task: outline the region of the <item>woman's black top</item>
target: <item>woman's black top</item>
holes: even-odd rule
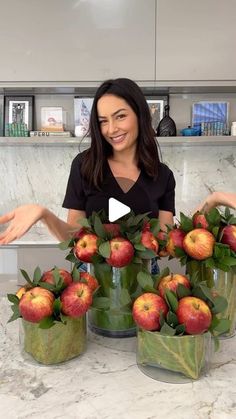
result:
[[[158,173],[158,177],[155,181],[151,178],[142,170],[136,182],[133,182],[131,188],[125,193],[119,185],[119,179],[115,178],[109,166],[108,161],[105,165],[104,180],[100,191],[93,186],[89,186],[89,183],[82,177],[80,168],[84,155],[84,151],[75,157],[72,163],[65,196],[63,203],[63,207],[70,209],[80,210],[85,211],[87,217],[91,215],[93,211],[97,212],[103,208],[108,215],[108,202],[109,198],[114,198],[131,208],[136,214],[140,214],[148,212],[150,217],[158,217],[159,210],[170,211],[175,215],[175,180],[172,172],[165,164],[160,163]]]

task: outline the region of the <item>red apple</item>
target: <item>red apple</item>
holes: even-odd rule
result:
[[[78,230],[79,231],[74,232],[73,237],[74,239],[78,239],[82,238],[85,234],[89,234],[88,230],[84,227],[83,227]]]
[[[80,279],[82,279],[84,283],[86,283],[89,287],[93,293],[99,286],[99,284],[96,278],[87,272],[80,272]]]
[[[163,298],[155,294],[151,293],[144,293],[135,300],[133,305],[132,314],[134,319],[138,326],[146,330],[154,331],[160,330],[160,324],[159,320],[162,312],[165,318],[168,311],[168,306]]]
[[[32,288],[30,285],[27,284],[21,287],[17,290],[16,295],[20,300],[21,298],[26,292]]]
[[[212,320],[212,314],[210,309],[206,302],[196,297],[191,296],[187,296],[179,300],[178,305],[176,313],[179,323],[185,325],[185,333],[194,335],[199,334],[206,332],[209,328]]]
[[[183,248],[183,240],[185,236],[186,233],[181,229],[180,228],[176,228],[174,229],[169,231],[167,241],[166,249],[169,254],[174,257],[176,257],[175,251],[175,247]]]
[[[202,228],[207,229],[209,226],[209,224],[205,216],[205,215],[200,212],[196,212],[193,217],[193,222],[194,228]]]
[[[98,249],[97,244],[98,237],[94,234],[90,233],[86,233],[79,239],[75,245],[74,249],[74,253],[77,258],[83,262],[89,263],[92,261],[92,257],[96,254]]]
[[[199,260],[203,260],[212,256],[215,242],[215,238],[212,233],[205,229],[199,228],[200,229],[195,229],[187,233],[183,241],[183,247],[185,251],[188,255],[194,259]]]
[[[30,322],[37,323],[41,321],[44,318],[52,315],[53,311],[53,305],[55,297],[52,292],[43,288],[38,287],[34,287],[26,292],[21,298],[19,304],[19,310],[22,317],[26,320]]]
[[[56,268],[54,268],[50,270],[45,272],[44,273],[41,279],[42,282],[46,282],[50,284],[55,285],[55,281],[53,273],[54,273]],[[58,270],[60,277],[62,277],[64,285],[67,286],[72,282],[73,282],[73,279],[70,273],[67,271],[63,269],[58,269]]]
[[[131,261],[134,255],[134,249],[132,243],[128,240],[124,238],[120,237],[119,237],[111,239],[110,242],[110,249],[111,247],[110,257],[106,259],[106,262],[110,265],[114,267],[123,267],[129,264]]]
[[[187,276],[180,274],[171,274],[162,278],[158,286],[158,290],[162,298],[163,297],[164,299],[165,291],[166,289],[176,292],[178,285],[181,284],[185,286],[186,288],[190,289],[191,284]]]
[[[62,293],[60,298],[61,300],[61,310],[64,314],[73,318],[76,318],[84,315],[92,303],[92,292],[88,285],[84,283],[80,282],[74,282],[69,285]]]
[[[120,226],[119,224],[111,223],[106,223],[108,224],[103,224],[103,226],[106,232],[111,234],[111,236],[112,238],[117,237],[120,235]]]
[[[236,225],[228,225],[223,228],[223,233],[221,241],[225,244],[228,244],[233,251],[236,252]]]
[[[159,246],[157,240],[151,231],[142,231],[141,236],[141,242],[145,248],[152,250],[157,254]]]

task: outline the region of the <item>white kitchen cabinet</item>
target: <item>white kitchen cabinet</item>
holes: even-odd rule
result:
[[[157,0],[156,15],[156,80],[161,81],[190,81],[188,80],[201,81],[205,80],[209,82],[213,80],[224,81],[236,79],[236,59],[235,50],[236,28],[235,22],[236,14],[236,0],[227,0],[225,3],[220,0]]]
[[[86,0],[82,1],[74,0],[44,0],[40,1],[34,0],[13,0],[9,2],[2,2],[1,9],[0,48],[1,55],[0,82],[51,82],[100,81],[112,77],[129,77],[136,80],[155,80],[155,0],[115,0]]]

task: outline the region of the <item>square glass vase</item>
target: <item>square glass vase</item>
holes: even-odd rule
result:
[[[197,335],[171,336],[163,335],[159,332],[155,332],[139,329],[137,339],[137,365],[142,372],[148,376],[159,381],[170,383],[185,383],[197,380],[209,372],[213,348],[211,336],[209,332]]]
[[[19,334],[21,350],[26,359],[30,359],[29,355],[36,361],[45,365],[58,364],[67,361],[80,355],[86,350],[87,335],[86,326],[86,316],[81,317],[76,319],[68,317],[66,324],[60,323],[58,322],[48,329],[39,328],[38,324],[29,322],[21,318]]]
[[[106,263],[99,263],[88,266],[90,273],[96,277],[99,283],[100,287],[96,296],[101,300],[106,299],[106,307],[91,307],[88,312],[89,326],[90,330],[97,334],[109,337],[116,338],[131,337],[136,336],[137,329],[132,314],[132,306],[134,299],[138,297],[142,291],[138,283],[137,278],[138,273],[144,269],[150,269],[150,261],[143,261],[140,263],[133,263],[121,268],[112,267]]]
[[[236,273],[232,270],[228,272],[225,272],[219,269],[214,269],[213,271],[214,289],[220,296],[225,297],[228,303],[227,308],[223,312],[218,314],[217,316],[219,319],[224,318],[230,320],[230,327],[229,331],[218,337],[221,338],[230,338],[235,335],[236,319]]]

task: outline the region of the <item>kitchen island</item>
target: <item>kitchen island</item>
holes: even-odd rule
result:
[[[230,339],[221,340],[221,349],[213,355],[212,365],[209,375],[197,381],[184,384],[169,384],[153,380],[142,373],[137,366],[135,352],[136,338],[116,339],[105,338],[89,332],[87,351],[81,356],[61,365],[51,366],[42,366],[21,353],[19,343],[19,320],[11,323],[6,323],[11,314],[10,305],[5,297],[0,298],[0,338],[1,342],[0,351],[1,355],[0,360],[1,369],[0,394],[1,418],[8,419],[158,419],[166,418],[172,419],[232,419],[236,417],[236,336]]]

